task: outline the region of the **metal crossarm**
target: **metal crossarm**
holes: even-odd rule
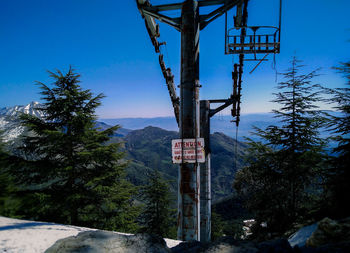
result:
[[[149,16],[169,25],[173,27],[180,32],[181,24],[181,17],[173,18],[159,12],[163,12],[175,10],[179,10],[183,7],[183,3],[176,3],[160,5],[153,5],[147,0],[137,0],[139,10],[143,16]],[[235,6],[243,3],[244,0],[202,0],[198,2],[198,7],[202,7],[211,6],[222,5],[208,14],[203,15],[199,15],[199,19],[200,29],[204,29],[207,25],[216,19]]]
[[[243,3],[244,0],[234,0],[228,1],[220,0],[222,1],[216,0],[218,1],[212,0],[214,1],[199,1],[199,6],[202,2],[202,6],[216,5],[223,4],[223,6],[222,6],[217,9],[206,15],[201,15],[200,18],[200,29],[204,29],[207,25],[216,19],[224,14],[235,6]]]

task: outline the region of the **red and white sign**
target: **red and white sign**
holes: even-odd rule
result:
[[[197,157],[197,162],[202,163],[206,162],[205,161],[204,140],[203,138],[197,138],[197,145],[196,143],[196,139],[178,139],[172,140],[172,159],[173,163],[182,163],[182,154],[183,156],[183,162],[186,163],[195,163]],[[197,153],[196,150],[196,146],[197,148]]]

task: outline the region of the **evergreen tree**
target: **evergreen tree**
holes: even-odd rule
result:
[[[168,183],[164,180],[159,172],[156,170],[150,174],[149,183],[141,188],[141,198],[144,202],[145,206],[140,216],[141,223],[142,225],[141,232],[156,234],[162,237],[172,238],[176,238],[175,220],[174,218],[175,214],[174,210],[170,206],[172,201]]]
[[[342,218],[347,217],[350,213],[350,208],[348,204],[350,200],[348,193],[350,192],[350,172],[349,168],[350,162],[350,85],[350,62],[342,64],[335,69],[346,77],[346,86],[342,88],[328,89],[330,88],[324,88],[324,92],[332,97],[326,100],[333,105],[333,109],[338,113],[334,114],[328,114],[328,128],[334,135],[332,139],[336,141],[338,144],[333,150],[334,153],[330,160],[330,175],[329,180],[327,183],[328,189],[327,204],[327,209],[331,211],[327,214],[337,218]]]
[[[323,120],[316,104],[320,100],[319,92],[315,92],[316,85],[312,84],[312,79],[316,76],[316,71],[306,74],[299,74],[301,66],[295,56],[292,61],[292,67],[283,74],[285,81],[279,83],[278,88],[279,92],[273,94],[277,97],[273,101],[281,107],[277,110],[273,110],[274,116],[280,120],[281,126],[272,125],[263,130],[255,127],[255,133],[262,141],[249,140],[249,157],[247,158],[249,165],[236,174],[235,185],[236,189],[247,197],[247,207],[257,215],[258,224],[263,221],[267,222],[269,230],[281,233],[285,231],[296,221],[305,218],[312,207],[310,205],[318,190],[321,177],[321,168],[323,141],[319,137],[318,129],[322,124]]]
[[[24,215],[28,218],[47,220],[77,225],[89,226],[102,229],[132,231],[136,228],[134,221],[137,213],[132,201],[132,197],[135,191],[133,186],[125,180],[124,168],[126,164],[123,153],[119,151],[120,143],[106,144],[113,132],[117,130],[118,126],[113,127],[101,132],[95,126],[96,117],[95,110],[101,104],[102,94],[95,96],[88,90],[83,90],[79,85],[79,75],[70,68],[66,75],[59,71],[55,72],[49,72],[54,81],[51,88],[43,83],[37,82],[41,89],[42,99],[46,101],[43,106],[37,109],[42,111],[46,117],[42,119],[29,115],[22,116],[23,125],[29,129],[31,134],[23,136],[24,147],[20,149],[28,159],[12,167],[12,172],[21,188],[20,194],[24,197]]]
[[[0,215],[4,215],[5,203],[9,193],[9,176],[7,172],[5,163],[7,159],[7,155],[3,149],[3,145],[2,141],[1,136],[2,133],[0,131]]]
[[[11,176],[9,172],[9,164],[13,157],[5,150],[5,143],[2,142],[2,132],[0,132],[0,215],[10,217],[16,217],[16,212],[18,205],[18,200],[13,195],[14,190],[15,192],[15,187]]]
[[[224,225],[225,225],[223,221],[221,216],[215,212],[213,210],[211,213],[211,240],[214,241],[223,236],[224,234]]]

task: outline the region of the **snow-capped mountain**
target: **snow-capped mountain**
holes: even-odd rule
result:
[[[19,118],[20,114],[29,114],[35,116],[39,118],[44,119],[44,113],[40,109],[43,105],[38,102],[32,102],[24,106],[18,105],[11,107],[0,108],[0,137],[2,141],[10,145],[7,146],[15,146],[21,142],[17,138],[26,131],[26,128],[21,125]],[[113,135],[117,137],[121,137],[126,135],[132,130],[121,128]],[[112,127],[102,122],[96,122],[96,127],[102,130]]]
[[[19,116],[24,113],[25,114],[29,114],[43,119],[44,114],[38,109],[42,106],[39,102],[32,102],[24,106],[18,105],[11,107],[0,108],[0,131],[3,133],[1,137],[3,142],[11,144],[20,135],[25,131],[25,128],[20,124],[19,120]]]
[[[38,110],[43,106],[38,102],[32,102],[24,106],[18,105],[11,107],[0,108],[0,116],[11,116],[18,117],[20,114],[25,113],[23,114],[28,114],[41,118],[44,116],[42,111]]]

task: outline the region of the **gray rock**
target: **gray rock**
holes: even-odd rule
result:
[[[303,246],[305,247],[298,248],[298,246],[294,247],[294,252],[297,253],[341,253],[349,253],[350,251],[350,243],[348,242],[342,242],[344,243],[329,244],[318,247],[317,248],[309,247]]]
[[[87,231],[77,234],[79,235],[58,240],[55,244],[45,251],[47,253],[93,253],[137,253],[141,252],[148,253],[168,253],[172,251],[166,246],[166,242],[160,237],[147,234],[123,235],[106,231]]]
[[[286,239],[280,239],[258,243],[250,241],[244,240],[236,240],[231,237],[223,237],[217,241],[210,243],[205,244],[198,242],[186,242],[182,243],[175,247],[171,249],[173,253],[293,253],[293,250]]]
[[[256,243],[255,243],[248,241],[239,241],[232,238],[224,238],[219,241],[212,244],[203,251],[200,252],[207,253],[259,253]]]
[[[306,246],[314,247],[318,247],[324,245],[334,243],[346,242],[350,242],[350,218],[345,219],[340,221],[336,221],[328,218],[325,218],[319,222],[317,228],[306,242]]]
[[[202,243],[197,241],[185,241],[172,248],[171,249],[172,253],[196,253],[201,251],[199,250],[203,250],[205,244]]]
[[[288,240],[284,239],[274,239],[276,240],[266,241],[258,244],[257,248],[259,253],[293,253],[293,249],[289,243]]]

